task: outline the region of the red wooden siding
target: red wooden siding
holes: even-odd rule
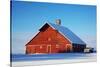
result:
[[[26,46],[26,52],[27,54],[42,53],[55,53],[64,52],[64,51],[68,52],[72,50],[72,46],[71,42],[62,35],[56,30],[51,27],[50,26],[46,24],[47,25],[43,26],[42,30],[41,28],[40,31]]]

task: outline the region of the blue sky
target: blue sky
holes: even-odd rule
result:
[[[25,44],[31,39],[32,39],[32,38],[37,31],[38,33],[38,29],[47,21],[53,23],[55,23],[56,18],[57,19],[61,19],[62,23],[61,25],[62,25],[68,28],[81,38],[81,39],[87,43],[91,46],[96,48],[96,6],[88,5],[78,5],[66,4],[48,3],[32,2],[17,1],[13,1],[12,4],[12,16],[11,14],[12,18],[12,52],[15,53],[24,53],[25,48]]]

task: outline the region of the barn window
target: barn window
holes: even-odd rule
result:
[[[59,48],[59,45],[56,45],[56,48]]]
[[[40,50],[42,47],[43,46],[40,46]]]
[[[71,44],[66,44],[66,48],[69,48]]]
[[[51,38],[49,36],[48,41],[51,41]]]

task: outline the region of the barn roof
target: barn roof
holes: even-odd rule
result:
[[[45,23],[49,25],[54,29],[55,29],[60,33],[66,38],[70,40],[68,41],[71,41],[71,43],[76,44],[81,44],[85,45],[87,44],[83,41],[76,35],[70,30],[67,28],[63,26],[51,23]]]

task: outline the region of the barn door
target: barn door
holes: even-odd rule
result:
[[[47,45],[47,53],[51,53],[51,45]]]

